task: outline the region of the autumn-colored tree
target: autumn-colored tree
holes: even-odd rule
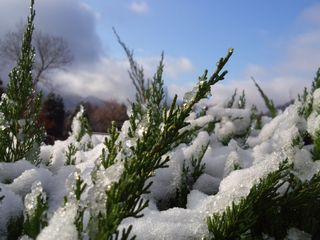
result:
[[[104,132],[111,127],[112,121],[114,121],[115,122],[118,129],[122,126],[123,122],[128,119],[127,113],[127,109],[125,105],[117,102],[118,101],[112,100],[108,100],[110,101],[105,101],[102,105],[96,106],[92,106],[90,110],[89,108],[88,111],[89,121],[92,127],[95,132]]]
[[[85,116],[88,120],[91,128],[93,132],[99,132],[103,133],[111,127],[113,120],[116,124],[116,128],[120,129],[124,121],[128,119],[127,113],[127,109],[125,105],[114,100],[108,100],[110,101],[105,101],[101,104],[93,104],[89,102],[82,102],[78,104],[74,111],[70,112],[70,111],[66,112],[65,121],[65,129],[64,131],[66,136],[70,132],[72,119],[79,110],[79,106],[83,104],[85,111]]]

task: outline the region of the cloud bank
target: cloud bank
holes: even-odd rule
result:
[[[148,12],[149,11],[149,7],[147,3],[145,2],[132,2],[129,7],[129,8],[133,13],[140,14],[144,14]]]
[[[102,58],[101,60],[97,62],[90,68],[80,69],[68,72],[59,72],[55,77],[56,89],[66,94],[77,93],[81,93],[82,96],[86,97],[94,95],[95,96],[105,100],[110,99],[116,99],[120,101],[127,101],[128,99],[132,100],[135,95],[135,90],[128,73],[129,64],[127,59]],[[169,57],[164,59],[165,70],[164,79],[173,79],[178,76],[191,72],[194,68],[190,60],[186,58],[179,58]],[[152,57],[148,58],[141,58],[136,61],[143,65],[146,78],[152,78],[159,62],[159,58]]]
[[[128,74],[129,65],[124,53],[124,59],[116,59],[107,56],[103,50],[100,37],[97,32],[97,16],[100,15],[80,0],[58,0],[52,1],[38,0],[35,7],[36,11],[36,28],[46,33],[63,37],[69,44],[71,51],[74,55],[75,61],[71,67],[66,71],[57,71],[52,76],[52,85],[54,89],[62,94],[75,94],[83,97],[94,96],[104,99],[115,99],[121,101],[125,101],[133,98],[135,91]],[[28,0],[22,3],[21,0],[1,0],[0,17],[0,39],[9,31],[15,29],[16,24],[25,20],[28,14]],[[165,78],[173,81],[177,79],[182,75],[195,71],[191,60],[185,57],[177,57],[165,56]],[[146,76],[152,77],[155,72],[160,59],[160,53],[159,56],[144,57],[136,60],[143,65]],[[130,6],[131,11],[141,14],[146,13],[149,9],[148,5],[144,2],[133,2]]]
[[[236,87],[239,94],[243,90],[245,90],[248,102],[256,104],[259,109],[266,110],[264,103],[250,77],[253,76],[265,92],[275,103],[280,105],[288,102],[297,97],[297,94],[302,93],[304,87],[310,88],[316,72],[320,65],[320,4],[316,4],[302,12],[296,23],[297,33],[287,38],[285,42],[281,45],[279,49],[283,54],[282,60],[267,67],[253,63],[249,64],[244,71],[243,76],[236,79],[232,79],[228,80],[228,75],[224,81],[219,83],[212,88],[212,102],[216,103],[231,97]]]
[[[103,52],[101,41],[96,31],[96,13],[87,5],[78,0],[56,0],[52,1],[42,0],[38,0],[35,5],[36,13],[35,28],[40,30],[43,32],[62,37],[69,43],[69,46],[75,58],[75,64],[90,63],[99,59]],[[13,0],[1,0],[0,17],[0,39],[7,33],[16,29],[16,25],[24,21],[25,23],[29,8],[28,7],[29,1]]]
[[[104,99],[116,99],[122,101],[126,101],[134,96],[134,89],[127,72],[129,67],[126,59],[117,59],[107,56],[102,46],[101,41],[96,29],[98,13],[80,0],[58,0],[52,1],[38,0],[36,6],[37,15],[36,20],[36,27],[47,33],[62,36],[68,41],[76,61],[68,71],[57,72],[52,78],[58,92],[69,94],[76,94],[86,97],[91,95]],[[282,59],[268,67],[254,63],[249,63],[241,76],[231,80],[227,75],[225,80],[212,88],[212,101],[217,102],[225,100],[233,94],[235,87],[240,92],[245,90],[248,101],[256,104],[259,108],[264,109],[263,102],[250,78],[252,76],[256,79],[268,96],[273,99],[275,103],[282,104],[289,101],[302,91],[305,86],[309,87],[320,62],[320,4],[316,4],[302,12],[297,21],[297,33],[286,39],[279,49],[283,54]],[[190,76],[196,73],[202,75],[202,69],[195,70],[193,63],[188,57],[182,56],[176,57],[165,55],[165,83],[171,96],[177,92],[181,99],[185,92],[191,90],[196,81],[190,82]],[[14,0],[1,0],[0,17],[0,38],[7,32],[13,29],[18,22],[24,20],[28,13],[28,1]],[[137,59],[144,67],[147,76],[152,77],[159,62],[159,56],[151,56]],[[149,6],[144,2],[133,2],[130,6],[131,11],[141,14],[149,11]]]

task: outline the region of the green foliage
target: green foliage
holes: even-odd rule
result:
[[[309,94],[307,89],[308,88],[304,87],[304,90],[302,95],[298,94],[298,99],[299,101],[304,103],[305,102],[307,101],[307,98]]]
[[[203,158],[208,148],[209,144],[206,144],[208,145],[202,147],[201,152],[200,152],[198,157],[196,157],[192,156],[191,163],[191,168],[188,166],[186,166],[186,161],[184,161],[182,170],[181,181],[179,186],[176,190],[176,195],[174,199],[172,201],[171,199],[170,208],[175,207],[186,208],[187,202],[187,197],[190,192],[192,189],[194,184],[200,176],[204,173],[205,165],[202,161]]]
[[[226,106],[228,108],[232,108],[234,104],[237,93],[237,89],[236,88],[232,96],[231,97],[231,98],[228,102]]]
[[[7,224],[7,234],[6,239],[9,240],[15,240],[19,238],[22,234],[23,230],[23,223],[24,219],[23,214],[20,215],[11,217],[8,221]]]
[[[226,136],[220,140],[222,144],[222,145],[227,146],[232,138],[233,138],[233,135],[231,134]]]
[[[272,100],[269,99],[255,80],[253,77],[252,79],[260,94],[263,99],[266,106],[269,111],[270,114],[272,118],[276,117],[278,113],[276,108]]]
[[[142,210],[149,204],[146,195],[150,193],[151,180],[158,168],[166,168],[169,160],[168,153],[180,144],[190,144],[201,129],[210,133],[214,131],[217,120],[213,120],[204,127],[190,127],[187,118],[195,108],[195,104],[210,94],[211,86],[222,80],[227,72],[222,70],[232,54],[234,49],[229,49],[227,55],[218,62],[216,71],[209,77],[207,69],[193,90],[186,93],[183,104],[179,105],[175,96],[171,105],[167,104],[163,80],[164,58],[163,52],[156,73],[151,80],[145,78],[143,68],[133,59],[133,51],[128,50],[115,31],[119,42],[126,52],[130,65],[129,75],[136,90],[136,97],[131,107],[128,132],[121,135],[114,122],[108,132],[100,158],[100,162],[91,173],[92,177],[93,187],[99,187],[99,170],[103,174],[111,170],[113,165],[118,164],[123,168],[120,177],[101,190],[104,207],[97,213],[95,208],[81,198],[88,186],[77,172],[70,192],[65,198],[65,209],[70,202],[79,206],[74,221],[80,239],[135,239],[131,236],[132,226],[120,230],[119,225],[126,217],[143,217]],[[211,239],[262,239],[264,234],[283,240],[289,228],[297,228],[312,234],[314,239],[318,239],[320,234],[320,173],[315,174],[310,180],[302,181],[296,176],[294,166],[285,161],[279,165],[279,169],[269,174],[253,185],[248,195],[234,202],[223,211],[214,214],[207,219]],[[41,96],[35,93],[31,74],[34,50],[31,45],[34,15],[33,0],[31,0],[30,16],[22,47],[21,57],[11,73],[7,94],[3,96],[0,106],[0,148],[1,162],[13,162],[25,157],[36,163],[39,162],[39,148],[43,135],[43,131],[38,122]],[[25,211],[23,215],[8,220],[8,239],[18,239],[23,233],[34,239],[47,224],[47,215],[48,205],[44,196],[40,194],[34,196],[36,203],[33,211]],[[183,164],[180,184],[177,188],[175,198],[169,202],[170,207],[186,207],[188,195],[199,177],[203,174],[205,167],[202,161],[209,144],[202,148],[198,156],[194,156]],[[91,135],[90,126],[81,106],[76,118],[74,138],[79,145],[69,144],[66,153],[66,165],[75,165],[77,145],[81,151],[90,148],[90,143],[82,144],[86,134]],[[312,94],[320,85],[320,68],[314,80],[310,94],[306,88],[299,100],[304,103],[300,113],[307,118],[313,110]],[[236,102],[237,88],[226,106],[246,109],[246,98],[244,90],[237,103]],[[273,118],[278,114],[273,103],[253,79],[256,86]],[[312,138],[313,148],[312,152],[314,160],[320,159],[320,130]],[[236,138],[239,147],[244,147],[239,140],[244,142],[250,133],[250,129],[240,136],[233,134],[220,141],[226,146],[232,138]],[[304,133],[291,140],[291,146],[302,148],[310,136]],[[251,122],[257,130],[262,128],[261,115],[253,106]],[[233,163],[233,170],[242,169],[240,163]],[[84,222],[84,213],[88,213],[89,222]],[[204,116],[207,109],[203,109],[199,116]],[[0,204],[4,197],[0,195]]]
[[[81,196],[85,190],[87,186],[87,185],[81,178],[79,174],[76,174],[76,182],[74,190],[74,193],[78,202],[80,202]],[[83,219],[84,215],[85,207],[81,206],[79,206],[77,212],[75,223],[78,233],[79,238],[80,238],[84,228],[83,225]]]
[[[131,224],[128,228],[129,229],[122,229],[121,240],[128,240],[126,239],[135,240],[136,238],[136,236],[130,237],[130,233],[132,229],[132,228]],[[113,235],[112,240],[118,240],[119,238],[119,233],[118,231]]]
[[[213,133],[215,129],[216,123],[221,122],[216,120],[215,120],[210,122],[209,122],[205,128],[204,130],[207,132],[209,133],[207,134],[211,134]]]
[[[64,205],[63,205],[66,209],[68,206],[68,202],[76,202],[78,205],[77,213],[75,219],[74,223],[76,227],[78,234],[78,239],[83,239],[83,235],[84,227],[83,223],[84,213],[86,209],[85,205],[81,203],[81,196],[87,187],[87,185],[81,178],[80,174],[77,172],[75,172],[74,177],[75,182],[72,186],[72,191],[70,195],[64,197]]]
[[[76,177],[76,183],[75,187],[74,192],[75,195],[77,200],[80,201],[80,198],[85,189],[87,185],[81,178],[79,174],[77,174]]]
[[[238,107],[240,109],[245,109],[246,105],[246,100],[245,91],[243,90],[241,95],[239,96]]]
[[[278,170],[269,174],[252,187],[247,197],[243,198],[237,203],[233,202],[231,206],[228,206],[224,212],[215,214],[211,217],[207,219],[208,227],[209,230],[212,235],[212,239],[221,239],[225,240],[232,239],[254,239],[263,233],[274,233],[273,226],[275,229],[280,222],[276,222],[278,210],[277,207],[277,200],[280,196],[278,189],[285,184],[283,180],[289,176],[289,170],[291,167],[286,161],[280,165]],[[269,223],[269,221],[274,221],[273,223]]]
[[[301,97],[299,94],[298,99],[302,104],[302,105],[299,110],[299,113],[300,115],[305,117],[306,120],[309,117],[313,110],[313,96],[311,92],[310,94],[305,86],[303,94]]]
[[[163,73],[164,63],[163,65],[164,55],[162,52],[160,62],[155,75],[154,75],[152,80],[150,79],[145,79],[144,75],[144,71],[143,67],[136,62],[133,57],[133,51],[130,51],[127,47],[121,40],[115,29],[113,29],[119,43],[123,48],[126,54],[129,61],[130,67],[129,75],[136,90],[136,96],[135,101],[132,105],[133,118],[138,121],[147,120],[142,118],[148,117],[153,119],[151,121],[155,124],[160,124],[163,119],[162,113],[167,106],[166,102],[166,98],[164,88],[164,82],[162,77]],[[132,131],[135,131],[135,122],[132,126]]]
[[[320,106],[314,106],[314,103],[313,94],[320,86],[320,68],[316,71],[316,75],[312,83],[311,90],[309,93],[306,88],[304,88],[304,92],[302,96],[298,95],[298,100],[302,103],[302,107],[299,110],[299,114],[303,116],[307,119],[313,111],[318,113],[319,115],[320,111]],[[311,136],[311,143],[313,143],[312,155],[314,160],[319,160],[320,158],[320,131],[318,130],[317,129],[314,136]],[[306,136],[306,137],[310,138],[310,136]]]
[[[137,103],[132,106],[133,113],[130,122],[131,124],[129,133],[129,137],[136,137],[135,144],[130,145],[131,154],[127,154],[123,162],[124,169],[119,181],[114,183],[106,192],[106,202],[105,211],[101,213],[95,218],[93,224],[97,226],[98,232],[92,231],[89,234],[91,239],[107,239],[117,232],[118,226],[123,219],[127,217],[142,217],[141,211],[148,205],[148,201],[140,197],[148,193],[152,182],[147,183],[148,179],[153,176],[156,169],[165,167],[170,158],[161,158],[170,150],[187,134],[180,130],[189,124],[184,121],[190,113],[197,102],[208,95],[212,85],[225,78],[226,71],[219,73],[232,55],[233,50],[230,49],[225,58],[221,58],[217,65],[217,69],[209,79],[207,79],[208,70],[200,79],[197,90],[188,102],[181,107],[176,105],[177,96],[175,96],[169,110],[161,104],[164,94],[159,94],[154,97],[149,98],[145,95],[148,91],[140,85],[141,89],[140,94],[137,94]],[[151,83],[151,89],[162,88],[162,72],[163,66],[162,57],[153,83]],[[140,119],[143,125],[143,132],[137,133],[137,124],[141,124]],[[141,75],[138,76],[143,76],[142,71],[137,71],[134,72]],[[162,122],[159,120],[163,119],[162,124],[157,124]],[[133,62],[133,66],[138,65]],[[147,121],[145,125],[143,119]],[[159,112],[162,108],[164,110]]]
[[[278,170],[269,174],[252,187],[248,196],[242,199],[237,203],[232,203],[224,212],[215,214],[208,219],[208,226],[209,230],[212,234],[212,239],[260,239],[264,233],[277,239],[284,239],[288,230],[293,227],[309,233],[316,239],[320,233],[320,204],[320,173],[315,174],[311,179],[303,182],[292,173],[293,165],[285,161],[280,166]]]
[[[255,127],[256,129],[260,129],[261,131],[262,127],[262,115],[257,115]]]
[[[307,88],[304,88],[304,92],[303,92],[302,96],[298,95],[298,100],[302,103],[302,107],[299,110],[300,115],[304,116],[307,119],[310,115],[313,110],[315,110],[318,112],[320,112],[320,106],[316,106],[316,109],[313,109],[313,94],[317,88],[318,89],[320,86],[320,69],[319,67],[313,80],[310,92],[308,92]]]
[[[314,160],[320,160],[320,130],[317,130],[314,137],[313,138],[313,145],[314,143],[313,147],[312,154]]]
[[[80,142],[83,136],[87,134],[90,136],[92,135],[91,127],[90,126],[87,118],[84,113],[84,108],[81,104],[80,106],[80,109],[76,116],[75,117],[78,122],[79,120],[80,125],[80,129],[79,130],[76,134],[76,141]]]
[[[78,150],[74,144],[72,143],[71,142],[68,146],[68,148],[66,152],[65,151],[66,160],[65,165],[75,165],[76,158],[75,155],[76,154]]]
[[[6,93],[2,95],[0,107],[0,111],[2,114],[2,126],[0,132],[0,157],[1,155],[0,162],[14,162],[28,156],[33,156],[32,152],[40,146],[44,136],[44,132],[39,122],[39,115],[41,104],[41,94],[36,94],[33,83],[32,74],[32,68],[34,60],[34,49],[31,44],[34,26],[33,25],[35,14],[33,7],[34,1],[31,0],[30,13],[23,39],[20,57],[16,65],[9,75],[10,81],[9,81]],[[36,159],[27,159],[34,162],[38,161]]]
[[[23,225],[23,232],[30,237],[35,239],[43,228],[48,225],[47,218],[48,203],[47,202],[43,195],[41,193],[37,195],[36,200],[36,207],[31,213],[26,211]]]
[[[318,239],[320,235],[320,204],[320,173],[318,172],[309,180],[303,182],[299,179],[292,173],[289,180],[290,186],[282,198],[279,202],[281,206],[282,212],[283,221],[286,226],[294,227],[304,231],[311,234],[313,238],[311,239]]]
[[[313,93],[316,89],[320,88],[320,69],[319,67],[316,73],[316,75],[313,82],[312,81],[311,93]]]
[[[300,150],[304,145],[303,138],[299,135],[294,138],[293,137],[291,145],[294,149],[294,147],[298,147]]]
[[[258,110],[256,106],[254,105],[252,105],[251,112],[251,121],[254,125],[254,129],[259,130],[263,129],[262,128],[262,113],[258,113]]]
[[[115,163],[115,160],[118,153],[119,152],[121,151],[121,142],[117,143],[117,139],[118,139],[120,133],[118,131],[116,127],[116,123],[114,122],[112,122],[112,127],[109,129],[108,134],[110,136],[105,137],[105,140],[104,144],[106,148],[107,149],[104,148],[100,157],[101,162],[104,168],[107,169],[107,168]],[[108,150],[108,154],[106,153],[106,149]]]

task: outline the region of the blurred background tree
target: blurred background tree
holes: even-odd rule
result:
[[[80,105],[83,105],[85,110],[85,116],[88,120],[90,125],[93,132],[100,133],[106,133],[107,129],[111,127],[113,121],[115,121],[117,127],[119,130],[122,126],[123,122],[127,120],[128,118],[126,105],[118,102],[114,100],[105,101],[100,104],[95,104],[88,102],[83,102],[79,103],[77,107],[72,111],[67,111],[65,118],[65,127],[64,134],[66,138],[71,129],[71,123],[73,118],[77,113],[79,111]]]
[[[124,121],[128,119],[127,110],[125,104],[122,104],[114,100],[109,100],[100,105],[94,105],[89,108],[88,109],[89,122],[93,128],[94,132],[104,132],[111,127],[112,121],[115,121],[117,128],[120,129]]]
[[[35,49],[36,54],[35,61],[33,68],[33,77],[35,87],[40,81],[43,85],[43,86],[51,90],[53,85],[50,81],[49,74],[52,70],[62,69],[62,70],[72,63],[73,59],[73,55],[71,53],[67,42],[63,38],[43,33],[38,30],[34,34],[32,43]],[[24,24],[18,24],[16,30],[12,32],[8,32],[0,42],[0,56],[2,64],[9,65],[15,63],[19,59],[22,40],[23,34],[25,28]]]
[[[52,92],[47,95],[47,96],[43,102],[41,111],[40,115],[40,119],[45,127],[47,135],[46,138],[46,143],[53,143],[54,140],[59,139],[63,139],[64,135],[64,131],[65,111],[64,104],[63,100],[61,96]]]

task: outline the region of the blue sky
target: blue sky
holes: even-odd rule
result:
[[[281,57],[281,46],[286,39],[304,29],[297,29],[300,15],[303,9],[313,5],[316,1],[229,1],[212,1],[208,0],[192,1],[147,1],[143,2],[121,1],[93,1],[86,1],[100,14],[98,27],[99,33],[105,40],[105,47],[110,55],[122,56],[123,52],[114,40],[114,36],[111,30],[112,26],[116,28],[124,40],[135,50],[138,56],[159,55],[163,49],[168,55],[179,56],[185,56],[191,59],[193,63],[199,71],[206,67],[210,67],[218,57],[224,54],[225,50],[229,47],[235,48],[235,54],[230,64],[233,75],[240,74],[248,63],[253,63],[267,65]],[[132,11],[132,3],[139,5],[146,11]]]
[[[229,73],[224,81],[213,88],[213,99],[218,101],[228,98],[236,88],[240,91],[245,90],[250,101],[263,106],[250,78],[252,75],[260,83],[270,97],[279,103],[288,101],[301,91],[304,86],[309,86],[317,69],[320,65],[320,1],[293,1],[286,0],[278,1],[228,0],[224,1],[202,0],[195,1],[143,0],[139,1],[125,0],[58,0],[54,1],[36,0],[37,18],[37,28],[55,35],[61,35],[66,38],[75,54],[75,63],[69,71],[54,74],[58,89],[62,92],[73,92],[82,95],[95,95],[103,99],[114,98],[122,101],[133,96],[134,92],[127,74],[128,67],[125,55],[112,31],[112,27],[116,28],[123,41],[135,52],[135,56],[143,65],[148,75],[152,76],[162,51],[165,51],[165,81],[170,93],[176,92],[181,96],[192,87],[205,69],[213,70],[218,59],[223,56],[229,47],[236,49],[227,67]],[[20,0],[2,0],[0,14],[0,26],[4,34],[6,27],[24,18],[26,12]],[[21,9],[15,14],[7,14],[10,8]]]

